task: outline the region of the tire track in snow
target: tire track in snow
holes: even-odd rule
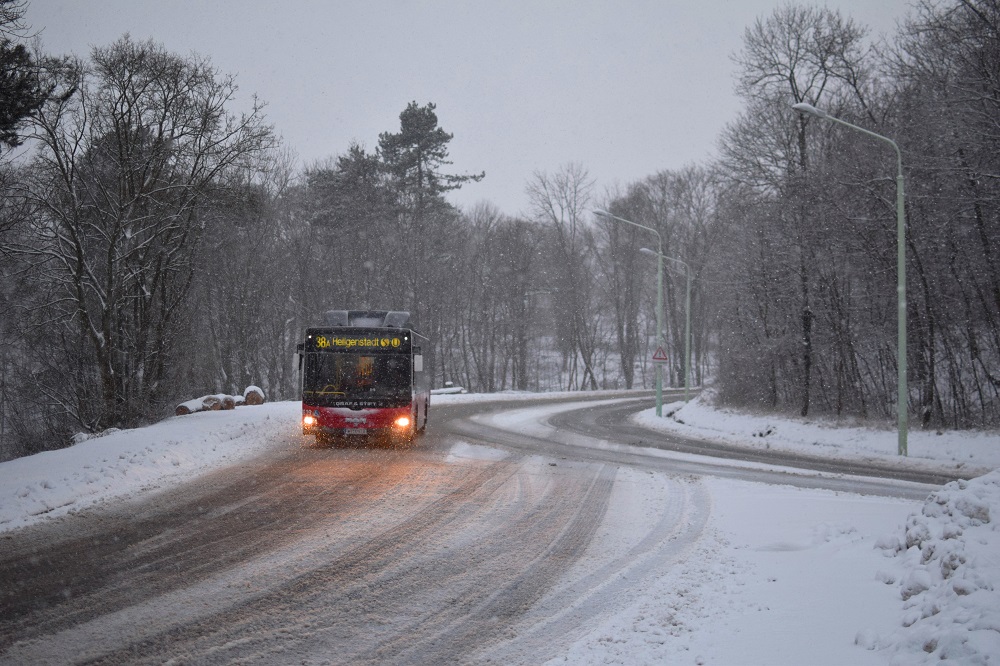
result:
[[[45,526],[16,532],[0,564],[0,579],[4,592],[0,602],[0,652],[16,642],[53,634],[203,581],[248,559],[290,546],[320,523],[340,520],[356,512],[358,506],[370,506],[404,486],[416,499],[441,483],[432,466],[417,465],[410,459],[378,451],[361,453],[345,460],[342,454],[327,460],[299,452],[250,467],[250,473],[232,480],[232,472],[213,474],[177,493],[164,494],[144,503],[83,521],[78,516],[64,522],[70,527],[52,544],[52,530]]]
[[[487,639],[501,636],[583,551],[603,517],[614,478],[614,467],[602,466],[581,475],[577,473],[537,480],[539,463],[526,464],[516,461],[489,465],[483,472],[488,479],[468,492],[454,492],[405,523],[297,581],[295,585],[214,618],[162,635],[163,651],[203,661],[269,663],[304,654],[323,661],[335,653],[337,663],[449,663],[460,659]],[[106,655],[93,663],[156,663],[159,650],[150,645],[140,645],[114,655]],[[449,553],[432,552],[440,544],[447,545]],[[135,658],[146,653],[151,659]]]
[[[632,599],[631,593],[643,590],[656,575],[683,561],[699,544],[711,512],[710,496],[698,479],[667,477],[669,486],[668,501],[657,521],[641,540],[622,555],[591,569],[580,572],[572,571],[550,594],[546,595],[516,627],[516,636],[500,645],[490,647],[478,653],[480,660],[501,663],[540,663],[561,653],[560,648],[572,643],[575,636],[583,635],[592,623],[614,613],[614,609],[626,606]]]
[[[132,636],[123,644],[109,650],[100,644],[106,629],[101,622],[57,637],[47,637],[62,645],[78,645],[90,635],[93,652],[87,655],[85,663],[104,664],[123,664],[162,663],[170,657],[209,663],[228,663],[236,659],[264,663],[283,662],[282,658],[269,657],[277,636],[283,638],[277,646],[282,651],[293,649],[302,627],[307,627],[306,638],[313,637],[321,618],[337,610],[338,606],[360,610],[363,616],[368,612],[370,580],[399,561],[406,561],[421,544],[433,540],[442,524],[455,517],[475,493],[489,494],[502,485],[517,466],[505,463],[495,463],[483,466],[452,467],[452,474],[437,485],[440,490],[446,480],[451,483],[441,496],[427,504],[413,503],[404,519],[393,527],[370,534],[359,543],[352,544],[322,564],[235,605],[167,626],[151,627],[143,637]],[[151,599],[146,616],[155,616],[157,599]],[[44,657],[45,645],[32,645],[42,651],[23,656]],[[137,611],[131,609],[126,615],[134,615]]]
[[[491,643],[508,635],[512,627],[583,553],[605,515],[616,471],[615,466],[603,465],[590,470],[589,483],[579,485],[581,475],[573,479],[576,490],[571,492],[563,482],[556,495],[547,499],[553,506],[544,519],[531,515],[503,528],[500,541],[517,541],[525,545],[515,554],[520,558],[531,558],[521,569],[505,565],[491,572],[492,586],[478,590],[478,594],[439,611],[421,623],[418,641],[404,631],[392,641],[379,647],[369,663],[413,663],[426,664],[459,663],[484,643]],[[481,546],[485,556],[498,552],[503,545],[492,540]]]
[[[201,487],[199,497],[143,503],[134,521],[125,511],[100,518],[105,524],[65,531],[84,549],[90,537],[107,538],[117,529],[125,529],[127,544],[99,546],[111,563],[82,566],[96,573],[93,587],[81,585],[72,599],[58,599],[59,583],[55,578],[38,586],[54,598],[51,608],[30,610],[27,622],[8,636],[0,614],[0,637],[18,641],[0,660],[15,663],[162,663],[168,659],[201,663],[297,663],[466,662],[498,655],[533,664],[568,632],[602,614],[601,605],[616,603],[630,588],[621,575],[640,582],[695,540],[708,510],[694,484],[680,485],[675,500],[647,535],[619,558],[582,562],[606,514],[619,466],[639,464],[620,453],[598,458],[549,440],[475,428],[463,439],[513,451],[506,461],[441,462],[455,438],[432,434],[417,449],[405,452],[312,451],[274,456],[269,473],[250,466],[242,470],[245,480],[215,476],[218,488]],[[463,429],[443,417],[441,431]],[[284,562],[293,562],[294,570],[279,570]],[[275,578],[252,587],[273,572]],[[169,523],[156,531],[157,519]]]

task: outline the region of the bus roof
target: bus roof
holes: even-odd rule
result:
[[[329,327],[389,328],[412,329],[409,312],[403,311],[373,310],[329,310],[324,315],[322,326]]]

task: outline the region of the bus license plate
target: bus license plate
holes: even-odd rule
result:
[[[344,430],[346,435],[367,435],[367,429],[361,428],[348,428]]]

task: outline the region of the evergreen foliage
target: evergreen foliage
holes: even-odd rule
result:
[[[38,73],[38,66],[26,46],[14,40],[25,31],[22,21],[26,4],[21,0],[0,0],[0,146],[17,147],[23,142],[21,131],[28,119],[44,103],[46,96],[42,91]]]

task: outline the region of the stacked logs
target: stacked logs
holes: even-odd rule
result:
[[[256,386],[248,386],[240,397],[224,394],[215,394],[203,396],[177,405],[174,413],[178,416],[204,411],[231,410],[238,406],[248,405],[252,406],[264,404],[265,400],[263,390]]]

